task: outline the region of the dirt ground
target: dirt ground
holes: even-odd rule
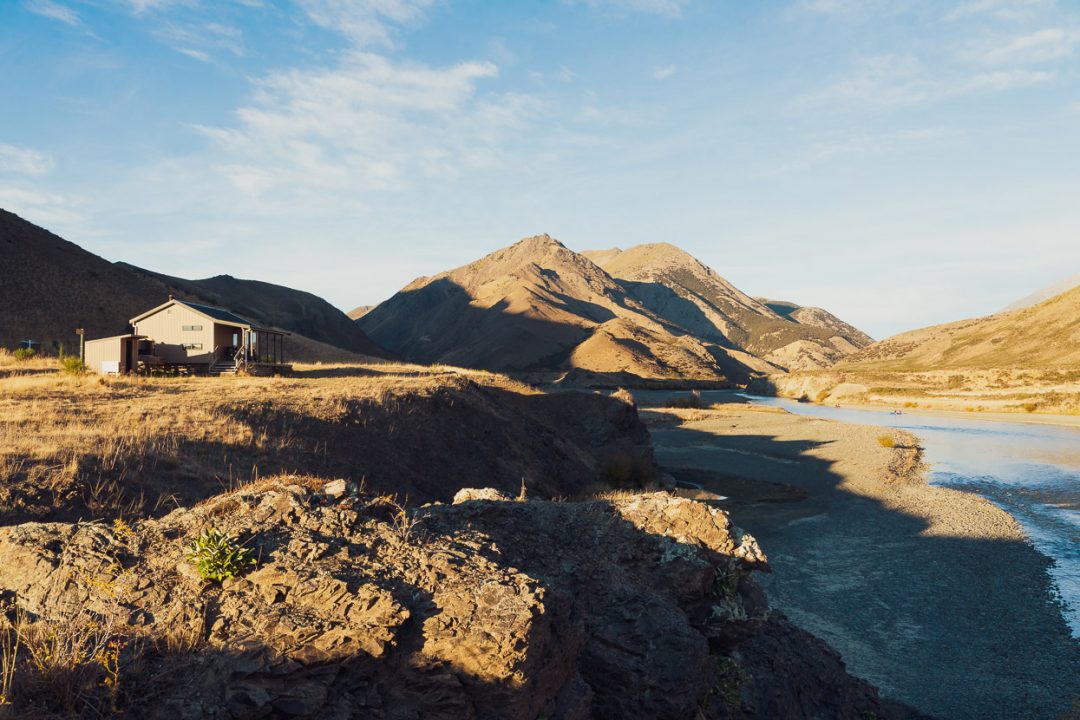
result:
[[[880,686],[884,695],[940,718],[1059,718],[1080,694],[1080,648],[1051,599],[1047,559],[1026,542],[1021,528],[1008,514],[976,495],[927,485],[915,438],[902,432],[809,418],[740,403],[708,410],[645,410],[659,463],[679,481],[728,498],[718,503],[759,540],[775,572],[763,580],[772,604],[840,651],[852,672]],[[885,447],[879,438],[888,433],[895,447]]]

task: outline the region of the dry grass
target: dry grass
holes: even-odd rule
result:
[[[415,399],[472,379],[474,372],[391,363],[356,365],[300,365],[294,378],[156,378],[59,375],[54,361],[49,372],[0,375],[0,524],[38,518],[136,517],[154,514],[259,480],[259,476],[286,473],[343,463],[348,459],[332,457],[323,427],[347,425],[378,428],[390,437],[411,419]],[[501,376],[485,373],[477,380],[521,395],[535,392]]]
[[[55,616],[34,619],[11,604],[0,617],[0,718],[35,717],[103,717],[111,715],[118,709],[123,671],[136,657],[141,648],[128,649],[128,645],[118,634],[110,613],[94,613],[84,602],[64,606]]]

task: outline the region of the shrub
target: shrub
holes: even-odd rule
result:
[[[1022,406],[1024,410],[1028,413],[1032,413],[1039,408],[1039,404],[1036,402],[1025,402]]]
[[[37,355],[36,350],[32,348],[19,348],[14,351],[14,357],[18,360],[23,361],[32,359]]]
[[[624,489],[632,488],[637,489],[647,487],[655,478],[654,470],[651,462],[639,453],[624,450],[615,453],[607,458],[600,466],[600,475],[602,480],[615,488]]]
[[[673,408],[682,408],[699,409],[703,408],[703,404],[700,391],[694,389],[686,396],[673,398],[668,405]]]
[[[885,448],[894,448],[896,445],[894,438],[890,435],[881,435],[878,437],[878,441],[881,446]]]
[[[61,372],[73,375],[80,375],[84,374],[88,371],[88,367],[79,357],[73,356],[67,356],[61,359],[60,364]]]
[[[251,549],[243,547],[236,538],[215,528],[206,528],[189,545],[187,559],[194,564],[203,580],[220,581],[234,577],[256,563]]]

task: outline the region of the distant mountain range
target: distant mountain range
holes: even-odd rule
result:
[[[84,327],[88,338],[125,333],[128,319],[165,301],[169,294],[227,308],[257,322],[295,333],[287,342],[291,358],[299,360],[347,360],[359,354],[385,355],[384,351],[371,341],[346,315],[315,295],[281,286],[223,276],[202,280],[185,280],[151,272],[123,263],[112,263],[10,212],[0,210],[0,347],[15,348],[24,340],[35,340],[44,351],[55,352],[62,345],[70,352],[77,346],[76,327]]]
[[[671,244],[644,245],[633,248],[575,253],[547,235],[531,237],[456,269],[415,280],[385,302],[359,316],[358,324],[374,341],[412,361],[450,364],[504,371],[552,371],[620,379],[745,380],[749,375],[811,366],[824,367],[865,345],[869,339],[840,321],[823,311],[807,314],[813,323],[782,315],[737,289],[709,268]]]

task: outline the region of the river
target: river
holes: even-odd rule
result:
[[[1021,523],[1036,549],[1054,561],[1049,571],[1065,617],[1075,638],[1080,636],[1080,428],[988,420],[912,412],[894,415],[887,410],[839,408],[798,402],[781,398],[752,396],[735,393],[756,403],[781,407],[793,413],[853,423],[903,429],[912,432],[922,440],[925,458],[931,468],[929,482],[978,493],[1008,512]],[[703,402],[730,396],[732,391],[702,391]]]

